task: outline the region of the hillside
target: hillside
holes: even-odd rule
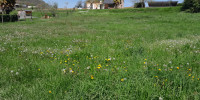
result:
[[[16,2],[21,4],[34,5],[47,5],[47,3],[46,3],[42,0],[17,0]]]

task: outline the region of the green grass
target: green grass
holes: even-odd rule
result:
[[[0,24],[0,95],[0,99],[16,100],[21,99],[25,100],[70,99],[79,99],[83,100],[90,99],[110,99],[151,100],[157,100],[162,97],[165,100],[173,100],[177,99],[190,100],[200,100],[200,76],[199,72],[200,58],[200,14],[193,14],[180,12],[178,7],[174,8],[156,8],[134,9],[93,10],[86,12],[81,12],[77,11],[69,15],[64,11],[59,11],[59,17],[50,19],[35,19],[32,21],[28,20],[14,23],[8,23]]]

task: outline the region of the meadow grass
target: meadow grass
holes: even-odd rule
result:
[[[20,99],[24,100],[71,99],[79,99],[83,100],[90,99],[118,99],[123,100],[127,99],[132,100],[147,100],[149,99],[156,100],[160,99],[169,100],[181,99],[186,100],[200,99],[200,76],[199,72],[200,58],[200,14],[192,14],[179,11],[179,7],[173,8],[156,8],[134,9],[91,10],[84,12],[77,11],[67,15],[66,11],[59,11],[58,17],[49,19],[38,19],[22,21],[14,23],[8,23],[0,24],[0,70],[0,99],[16,100]],[[39,17],[39,12],[35,14]]]

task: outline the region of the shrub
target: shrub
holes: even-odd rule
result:
[[[3,21],[6,22],[13,22],[18,21],[18,16],[16,15],[3,15]],[[2,15],[0,15],[0,20],[2,23]]]
[[[181,9],[182,11],[186,11],[194,13],[200,12],[200,0],[184,0],[184,1],[183,5]]]
[[[143,2],[139,2],[134,4],[134,8],[144,8],[145,7],[145,3]]]

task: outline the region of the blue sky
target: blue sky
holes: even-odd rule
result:
[[[68,4],[67,8],[72,8],[76,5],[77,1],[80,1],[78,0],[43,0],[46,2],[57,2],[59,7],[59,8],[63,8],[67,5],[64,3],[68,2]],[[125,5],[123,6],[128,7],[129,7],[133,5],[132,1],[131,3],[132,0],[125,0]],[[175,0],[175,1],[179,1],[179,3],[183,2],[183,0]],[[160,0],[153,0],[156,1],[162,1]],[[168,0],[162,0],[165,1],[170,1]],[[84,1],[86,0],[81,0]],[[174,1],[174,0],[173,0],[173,1]]]

